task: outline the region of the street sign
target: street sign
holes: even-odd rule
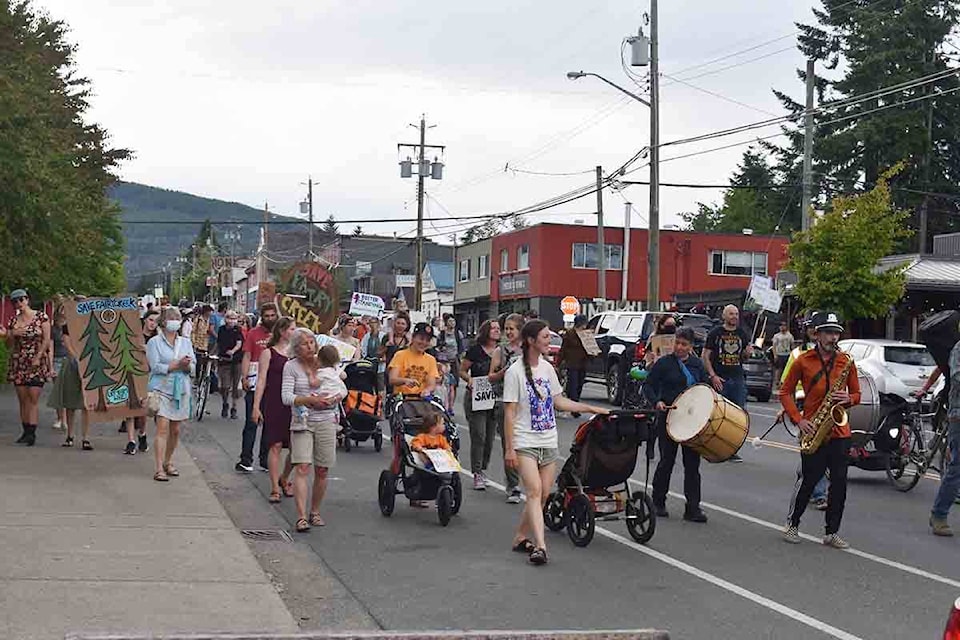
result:
[[[351,300],[351,304],[349,310],[349,315],[360,316],[368,316],[380,318],[384,310],[385,306],[382,298],[378,296],[365,293],[353,292]]]
[[[221,287],[221,296],[224,297],[231,297],[235,294],[234,293],[233,287]]]
[[[357,261],[356,266],[356,277],[366,276],[370,275],[372,271],[372,263],[368,261]]]
[[[416,275],[412,274],[406,275],[399,275],[399,273],[396,277],[396,288],[412,288],[416,286]]]
[[[579,300],[573,296],[565,296],[560,303],[560,308],[564,316],[574,316],[580,313],[581,307]]]
[[[233,261],[232,257],[228,256],[213,256],[212,259],[212,268],[216,271],[220,271],[225,270],[233,266]]]

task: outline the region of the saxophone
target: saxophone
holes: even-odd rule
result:
[[[846,383],[848,375],[853,365],[853,358],[846,353],[847,360],[841,373],[828,391],[816,413],[810,420],[817,431],[810,435],[801,432],[800,445],[801,453],[808,455],[813,453],[829,440],[834,426],[845,426],[848,422],[847,412],[841,404],[834,404],[832,400],[833,395]]]

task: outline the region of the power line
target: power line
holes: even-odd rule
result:
[[[664,77],[693,89],[731,103],[762,113],[776,117],[778,115],[771,112],[723,95],[718,93],[692,84],[684,80],[679,79],[667,74],[660,74]]]

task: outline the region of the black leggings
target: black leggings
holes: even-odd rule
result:
[[[825,443],[816,451],[808,455],[801,454],[801,465],[802,481],[794,504],[790,524],[799,527],[800,520],[818,481],[828,470],[830,479],[828,491],[825,531],[826,535],[837,533],[840,527],[846,499],[848,462],[847,451],[850,445],[850,438],[836,438]]]

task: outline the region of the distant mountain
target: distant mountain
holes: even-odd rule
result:
[[[121,207],[123,226],[127,252],[126,272],[129,287],[138,288],[141,281],[159,278],[161,267],[182,253],[187,254],[191,244],[195,241],[204,221],[208,219],[213,223],[214,235],[221,244],[225,244],[222,238],[225,231],[239,229],[241,238],[235,249],[236,255],[250,255],[256,250],[259,239],[259,223],[263,222],[263,211],[239,203],[229,202],[128,182],[118,182],[108,193]],[[288,217],[271,215],[270,220],[293,220]]]

